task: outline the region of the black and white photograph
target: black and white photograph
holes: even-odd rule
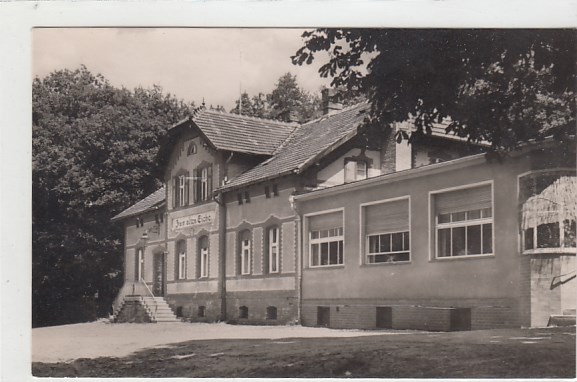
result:
[[[576,156],[577,29],[571,25],[542,26],[386,25],[317,25],[35,25],[30,31],[30,66],[29,151],[23,176],[30,180],[29,254],[29,282],[25,282],[30,376],[44,378],[408,378],[575,379],[577,169]]]

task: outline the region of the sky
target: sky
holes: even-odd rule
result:
[[[55,70],[66,69],[74,70],[84,64],[92,74],[101,73],[112,85],[132,89],[138,86],[148,88],[159,84],[164,91],[188,102],[193,101],[198,107],[204,98],[207,106],[223,105],[227,111],[233,108],[241,90],[251,95],[271,92],[280,77],[287,72],[295,74],[300,87],[312,93],[318,92],[322,85],[329,85],[331,79],[322,79],[318,73],[321,62],[315,62],[311,65],[297,66],[292,64],[290,58],[303,44],[301,36],[303,29],[252,28],[34,28],[32,34],[32,59],[33,75],[42,78]]]

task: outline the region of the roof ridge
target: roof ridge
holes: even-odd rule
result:
[[[267,118],[257,117],[238,114],[225,111],[214,110],[204,109],[205,112],[209,112],[214,113],[223,114],[244,119],[259,121],[266,122],[271,122],[275,124],[282,125],[294,128],[301,125],[297,122],[288,122]],[[193,116],[193,118],[196,117],[198,113]]]
[[[346,107],[340,110],[336,113],[328,115],[326,114],[319,117],[315,119],[309,121],[299,126],[303,126],[322,121],[330,118],[335,117],[342,113],[349,111],[364,104],[369,105],[368,101],[362,101]]]

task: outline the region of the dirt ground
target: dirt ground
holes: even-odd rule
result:
[[[323,339],[317,336],[265,338],[199,339],[139,351],[128,356],[116,357],[81,358],[73,361],[52,363],[33,362],[33,376],[46,377],[198,377],[270,377],[397,378],[575,378],[575,327],[559,328],[513,329],[443,333],[421,332],[397,332],[341,331],[355,336],[330,336],[331,329]],[[243,327],[233,327],[240,333]],[[300,326],[293,333],[299,333]]]

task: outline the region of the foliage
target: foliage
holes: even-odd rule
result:
[[[188,113],[189,107],[171,96],[163,94],[161,88],[127,90],[113,87],[100,75],[93,75],[84,67],[74,71],[64,70],[54,72],[43,79],[36,78],[33,83],[33,302],[33,325],[40,326],[80,321],[106,315],[117,288],[122,281],[122,227],[109,221],[111,217],[157,188],[160,184],[150,176],[154,167],[159,138],[165,133],[166,128]]]
[[[314,118],[320,115],[320,98],[301,89],[298,85],[296,76],[289,73],[287,73],[280,77],[273,91],[269,94],[258,93],[258,95],[251,97],[245,92],[241,94],[240,101],[240,114],[254,117],[274,119],[285,121],[292,121],[305,122]],[[236,106],[231,111],[231,113],[239,114],[239,100],[236,100]]]
[[[553,134],[559,139],[568,134],[574,134],[576,108],[575,104],[576,32],[572,30],[466,30],[332,29],[321,28],[303,33],[304,44],[292,58],[294,64],[311,64],[317,52],[328,52],[330,59],[318,70],[322,77],[332,77],[331,85],[366,94],[372,106],[372,122],[380,126],[413,118],[415,130],[410,139],[416,139],[424,133],[430,133],[433,123],[448,121],[447,132],[476,141],[489,141],[494,149],[511,149],[517,147],[519,142],[543,138]]]

